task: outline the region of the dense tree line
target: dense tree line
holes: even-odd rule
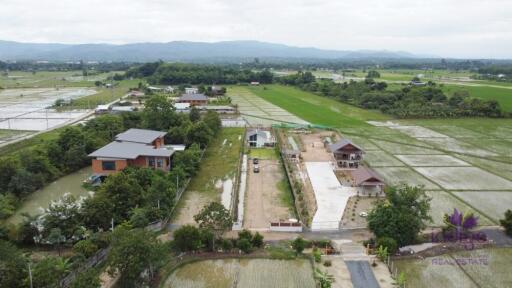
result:
[[[99,72],[124,71],[128,69],[133,66],[133,63],[121,62],[102,62],[95,64],[87,64],[82,61],[74,63],[54,62],[56,63],[37,63],[33,61],[26,61],[6,62],[0,61],[0,70],[19,71],[66,71],[85,70],[92,69]]]
[[[270,71],[266,70],[259,72],[255,72],[249,69],[241,69],[234,66],[224,65],[202,65],[192,64],[155,62],[144,64],[135,68],[130,69],[126,72],[125,77],[146,78],[149,83],[153,84],[174,85],[186,83],[191,84],[227,84],[248,83],[253,81],[257,81],[261,83],[271,83],[273,79],[273,75]]]
[[[457,91],[450,97],[444,94],[441,88],[431,81],[423,86],[407,85],[398,90],[388,90],[386,82],[377,82],[372,78],[366,78],[365,81],[337,83],[331,80],[325,80],[317,81],[310,72],[300,72],[275,79],[282,84],[293,85],[305,90],[367,109],[375,109],[400,118],[424,118],[447,117],[503,117],[499,103],[495,100],[483,100],[471,97],[464,91]]]

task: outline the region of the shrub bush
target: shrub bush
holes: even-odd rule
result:
[[[398,245],[396,240],[392,238],[388,237],[381,237],[377,239],[377,243],[376,246],[378,247],[383,246],[381,247],[387,248],[388,253],[392,255],[395,254],[398,249]]]
[[[330,267],[332,264],[331,260],[325,260],[323,265],[326,267]]]
[[[252,244],[251,243],[248,239],[242,238],[237,241],[237,248],[239,248],[242,252],[246,253],[250,253],[252,248]]]

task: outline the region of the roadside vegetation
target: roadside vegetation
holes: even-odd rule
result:
[[[137,257],[144,258],[145,262],[133,264],[138,266],[129,271],[130,277],[139,277],[134,271],[144,270],[157,259],[149,257],[158,246],[151,248],[140,243],[140,254],[135,253],[136,248],[117,238],[128,237],[129,244],[138,239],[154,239],[141,229],[152,222],[168,217],[175,204],[175,194],[185,181],[178,183],[175,179],[186,179],[196,174],[199,168],[201,151],[219,132],[221,125],[218,115],[212,112],[193,119],[187,114],[177,114],[165,97],[155,96],[146,101],[146,109],[140,113],[101,116],[89,121],[84,125],[67,127],[55,133],[55,138],[39,141],[35,144],[3,156],[0,162],[0,215],[5,219],[16,210],[17,203],[32,192],[60,176],[90,165],[89,153],[113,140],[115,135],[129,128],[137,127],[171,132],[167,143],[185,143],[189,148],[175,154],[173,167],[169,173],[142,168],[129,168],[108,177],[91,198],[77,199],[66,195],[49,206],[42,215],[26,217],[19,225],[2,223],[0,227],[0,237],[3,245],[23,245],[28,250],[35,245],[59,250],[59,257],[50,256],[33,264],[34,273],[42,269],[37,287],[55,287],[62,277],[81,265],[86,258],[112,243],[113,253],[119,243],[121,251]],[[2,287],[23,287],[27,281],[26,264],[29,258],[20,253],[7,260],[7,264],[0,267],[0,276],[4,273],[4,266],[14,275],[24,274],[16,279],[6,278],[7,285],[0,281]],[[126,265],[121,261],[131,261],[114,252],[109,260],[110,266],[122,271]],[[110,235],[109,230],[118,225],[127,229],[138,229],[133,234],[120,232]],[[74,252],[72,257],[61,255],[61,249],[69,250],[72,246]],[[70,264],[67,268],[57,271],[59,260]],[[51,278],[43,278],[50,274],[55,275]]]

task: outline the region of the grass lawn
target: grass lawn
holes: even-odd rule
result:
[[[366,110],[331,99],[326,97],[320,96],[291,87],[279,85],[266,85],[261,87],[249,87],[250,91],[267,101],[282,108],[311,123],[335,127],[357,127],[370,125],[364,122],[370,120],[386,120],[391,118],[379,112]]]
[[[484,86],[475,86],[459,85],[445,84],[442,89],[447,95],[447,96],[451,96],[455,91],[463,90],[468,91],[471,97],[489,100],[493,99],[499,102],[503,110],[508,112],[512,112],[512,89],[508,88],[503,88]],[[499,83],[495,85],[500,85]]]
[[[277,149],[271,148],[250,148],[249,155],[250,158],[256,158],[266,160],[273,160],[278,159],[279,155],[277,151]]]
[[[57,129],[40,134],[28,139],[15,143],[0,147],[0,156],[5,156],[12,153],[18,152],[24,149],[29,149],[34,147],[45,143],[50,140],[57,138],[60,132],[63,128]]]
[[[116,85],[114,89],[102,88],[97,89],[99,92],[95,94],[77,99],[73,101],[72,106],[66,107],[66,109],[71,108],[94,108],[98,105],[105,104],[113,101],[127,94],[129,88],[137,87],[139,80],[135,79],[136,80],[126,80],[120,81],[118,85]]]
[[[214,196],[218,196],[218,190],[215,186],[215,181],[225,179],[229,177],[233,177],[237,170],[240,157],[243,133],[244,128],[223,128],[209,146],[206,151],[204,157],[197,175],[193,177],[187,189],[188,190],[202,192]]]

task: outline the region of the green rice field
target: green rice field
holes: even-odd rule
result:
[[[394,262],[399,272],[404,272],[406,276],[406,287],[425,288],[435,287],[452,288],[481,287],[497,288],[506,287],[512,287],[512,275],[510,272],[509,262],[512,257],[512,248],[492,248],[486,249],[465,251],[433,257],[429,257],[421,260],[417,259],[399,260]]]
[[[335,127],[350,127],[369,126],[365,121],[370,120],[385,120],[391,118],[379,112],[362,109],[335,100],[320,96],[291,87],[279,85],[266,85],[259,87],[247,87],[250,91],[267,101],[282,108],[295,115],[311,123]]]

